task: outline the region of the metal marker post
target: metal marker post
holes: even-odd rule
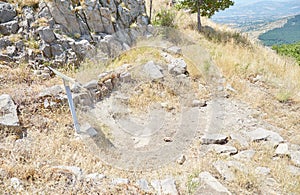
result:
[[[76,133],[80,133],[80,127],[76,114],[74,104],[72,97],[71,91],[69,86],[69,82],[75,83],[75,80],[71,79],[73,78],[70,78],[56,70],[50,67],[47,67],[52,71],[58,76],[62,78],[66,92],[68,100],[68,102],[72,117],[75,130]]]

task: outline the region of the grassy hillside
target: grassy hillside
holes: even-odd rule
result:
[[[276,28],[265,33],[259,36],[259,39],[267,46],[277,45],[282,44],[291,44],[296,42],[300,40],[300,15],[298,15],[293,18],[289,19],[287,23],[281,28]]]
[[[279,54],[289,56],[295,58],[298,64],[300,65],[300,42],[294,44],[290,44],[276,45],[271,48],[273,49]]]

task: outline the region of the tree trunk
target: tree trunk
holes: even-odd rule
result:
[[[197,0],[197,28],[198,32],[201,32],[202,28],[201,19],[201,12],[200,7],[202,4],[202,0]]]
[[[150,0],[150,7],[149,20],[149,24],[151,24],[152,10],[152,0]]]

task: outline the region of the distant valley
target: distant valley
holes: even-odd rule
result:
[[[270,45],[278,43],[291,43],[291,40],[300,41],[300,32],[298,28],[299,36],[295,35],[295,30],[298,30],[293,28],[292,33],[286,31],[291,30],[291,25],[296,23],[295,22],[294,16],[300,15],[300,0],[289,0],[285,1],[281,0],[266,1],[258,0],[249,2],[244,0],[235,0],[235,5],[223,11],[219,12],[212,17],[212,20],[218,23],[226,24],[232,27],[240,30],[247,33],[254,38],[262,38],[263,43],[266,39],[271,40],[270,36],[276,35],[276,39],[278,39],[278,31],[274,31],[270,34],[270,30],[283,27],[283,29],[279,31],[284,33],[284,37],[279,40],[268,41],[266,45]],[[284,24],[290,20],[292,20],[287,30],[286,27]],[[297,17],[295,17],[298,22],[300,22]],[[262,36],[265,32],[267,35]],[[287,41],[283,40],[287,37]],[[288,37],[291,35],[293,37]]]

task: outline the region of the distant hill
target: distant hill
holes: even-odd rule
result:
[[[286,24],[282,27],[280,28],[276,28],[267,32],[262,34],[258,37],[264,44],[268,46],[284,44],[290,44],[295,43],[300,41],[300,15],[298,15],[293,18],[289,19]]]
[[[267,1],[259,0],[250,1],[240,0],[235,0],[235,5],[223,11],[216,13],[212,18],[215,22],[224,24],[228,24],[245,32],[252,31],[268,23],[273,22],[280,19],[300,14],[300,0],[271,0]]]

